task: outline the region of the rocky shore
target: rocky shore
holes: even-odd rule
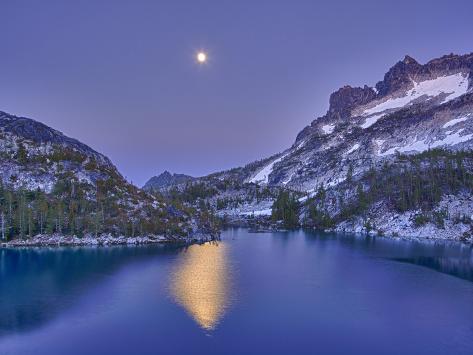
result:
[[[451,221],[446,221],[443,227],[439,227],[430,222],[418,227],[413,225],[408,213],[401,215],[389,216],[383,221],[374,220],[379,223],[375,225],[377,229],[371,229],[366,227],[366,223],[360,219],[353,221],[345,222],[341,223],[334,228],[326,231],[341,233],[360,234],[376,236],[383,236],[389,238],[399,238],[413,240],[432,240],[455,241],[459,241],[467,243],[473,243],[473,238],[471,232],[471,226],[463,223],[455,223]]]
[[[101,236],[87,235],[83,237],[61,235],[57,234],[51,235],[46,235],[37,235],[33,237],[25,239],[15,239],[1,243],[1,247],[46,246],[102,246],[125,245],[140,245],[147,244],[170,243],[182,243],[186,244],[195,243],[202,243],[218,239],[218,235],[202,234],[195,234],[189,237],[185,237],[157,235],[138,236],[134,237],[116,236],[109,234],[99,235]]]
[[[473,230],[470,218],[467,223],[464,218],[460,218],[457,210],[451,204],[449,210],[456,217],[444,220],[442,226],[439,226],[434,223],[430,222],[417,226],[413,222],[419,211],[409,211],[403,214],[399,214],[383,210],[382,213],[378,213],[373,215],[367,220],[362,219],[361,217],[341,222],[332,228],[326,228],[323,232],[334,233],[349,234],[363,236],[377,236],[395,239],[413,240],[420,241],[433,240],[459,242],[473,244]],[[284,232],[289,230],[279,221],[272,221],[269,217],[263,216],[255,217],[241,216],[239,217],[227,218],[224,223],[225,227],[242,228],[247,228],[251,233],[272,232]],[[315,230],[312,228],[301,224],[301,228],[308,230]],[[464,211],[465,209],[465,204],[461,204]],[[368,220],[370,228],[366,225]],[[441,207],[445,207],[442,202]]]

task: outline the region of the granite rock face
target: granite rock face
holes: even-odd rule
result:
[[[365,86],[362,88],[358,87],[344,86],[335,92],[331,94],[329,101],[330,108],[329,109],[328,115],[337,116],[337,115],[341,118],[345,118],[350,116],[352,109],[360,105],[366,104],[371,101],[376,97],[376,93],[374,89],[367,86]]]

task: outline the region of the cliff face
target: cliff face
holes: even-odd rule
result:
[[[346,118],[350,116],[352,109],[359,106],[370,102],[376,98],[376,91],[372,88],[365,86],[362,88],[356,87],[354,88],[350,86],[345,86],[330,95],[329,104],[329,111],[327,114],[334,118]]]

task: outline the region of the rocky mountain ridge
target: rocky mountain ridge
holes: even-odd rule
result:
[[[0,163],[1,169],[0,178],[4,184],[13,184],[16,188],[25,187],[31,190],[39,188],[47,192],[51,191],[59,175],[68,171],[73,172],[80,182],[92,183],[105,178],[111,173],[123,180],[117,169],[108,158],[77,140],[66,136],[60,132],[49,127],[40,122],[24,117],[19,117],[0,111]]]
[[[472,80],[473,54],[462,56],[451,55],[430,61],[424,66],[407,56],[388,71],[383,80],[377,83],[376,88],[353,88],[345,86],[331,95],[329,111],[325,115],[316,119],[299,133],[293,146],[253,176],[247,181],[275,184],[306,192],[314,189],[321,184],[334,187],[339,181],[350,162],[355,166],[355,175],[370,166],[369,161],[375,164],[382,160],[388,159],[397,152],[419,153],[430,148],[441,147],[461,149],[470,147],[473,130],[469,119],[472,113]]]
[[[206,211],[174,205],[170,201],[147,194],[126,181],[113,164],[110,159],[77,140],[69,137],[35,120],[0,112],[0,238],[16,245],[27,245],[37,235],[43,235],[38,241],[50,240],[44,235],[55,235],[57,240],[68,241],[70,236],[77,245],[83,237],[88,241],[105,235],[109,238],[117,237],[130,238],[142,237],[141,242],[152,241],[182,241],[213,238],[216,231],[211,217]]]
[[[445,236],[458,239],[470,230],[471,193],[470,188],[471,156],[461,154],[472,150],[473,142],[473,54],[461,55],[450,54],[421,64],[409,56],[395,64],[374,87],[358,87],[344,86],[330,95],[328,112],[313,121],[298,134],[293,145],[283,152],[251,164],[197,179],[194,183],[206,185],[208,193],[202,198],[216,208],[221,216],[240,218],[268,216],[273,212],[272,206],[281,190],[291,191],[301,204],[300,219],[302,225],[314,208],[332,222],[330,228],[342,231],[356,231],[379,230],[382,234],[414,236]],[[374,174],[393,183],[395,192],[402,195],[404,187],[396,185],[398,180],[404,182],[405,175],[389,178],[384,166],[397,166],[400,161],[423,154],[427,155],[415,163],[432,168],[433,173],[443,177],[461,172],[462,178],[447,186],[435,186],[440,195],[428,198],[436,203],[429,204],[430,213],[422,210],[422,199],[409,205],[410,210],[395,209],[392,201],[384,201],[382,195],[374,192],[362,216],[346,213],[346,206],[339,201],[345,199],[348,205],[371,187],[367,174]],[[456,221],[464,220],[454,228],[447,222],[443,229],[429,222],[423,225],[413,223],[418,216],[425,214],[432,220],[432,213],[449,206],[455,211]],[[417,169],[417,165],[401,164],[407,175],[428,183]],[[392,216],[391,224],[382,223],[384,216]],[[396,221],[404,220],[402,227]],[[436,164],[435,159],[441,160],[442,164]],[[464,207],[459,209],[459,200]],[[396,175],[394,169],[389,173]]]

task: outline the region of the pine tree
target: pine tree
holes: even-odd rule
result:
[[[299,226],[299,204],[295,197],[287,191],[283,190],[280,193],[277,198],[273,204],[272,211],[272,216],[273,220],[278,221],[282,221],[286,228],[293,228]]]

